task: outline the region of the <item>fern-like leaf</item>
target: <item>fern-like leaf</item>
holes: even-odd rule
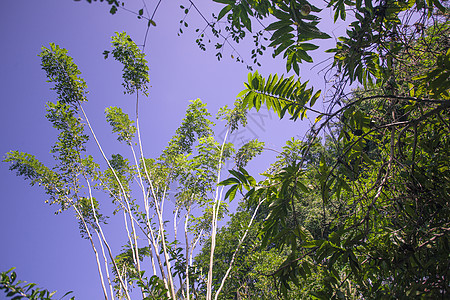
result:
[[[291,116],[290,119],[295,120],[299,118],[302,119],[306,116],[306,112],[308,109],[307,104],[312,107],[320,95],[321,91],[314,93],[313,88],[306,89],[307,82],[302,83],[299,79],[297,81],[293,76],[288,78],[280,77],[277,74],[269,76],[267,80],[257,72],[248,74],[248,82],[245,83],[246,89],[239,93],[238,97],[242,97],[244,106],[250,109],[255,107],[258,112],[263,104],[267,106],[267,109],[272,109],[282,119],[287,112]]]

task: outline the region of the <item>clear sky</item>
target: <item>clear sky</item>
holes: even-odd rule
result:
[[[55,94],[50,88],[37,56],[42,46],[54,42],[67,49],[78,65],[88,86],[88,102],[85,107],[94,127],[109,155],[125,150],[111,134],[104,117],[104,108],[110,106],[119,106],[132,115],[134,107],[133,99],[123,95],[121,80],[121,66],[111,59],[103,60],[102,51],[110,49],[110,37],[117,31],[126,31],[139,45],[143,39],[147,24],[122,9],[112,17],[108,12],[108,6],[103,3],[88,4],[71,0],[6,0],[0,12],[1,59],[0,80],[2,107],[0,153],[17,150],[36,155],[45,164],[52,166],[50,149],[57,134],[45,118],[45,102],[56,100]],[[223,61],[217,62],[213,44],[207,45],[210,51],[204,52],[197,48],[195,28],[206,26],[199,15],[193,11],[187,17],[189,27],[182,36],[178,36],[179,22],[184,16],[179,4],[188,6],[187,1],[162,1],[154,19],[157,26],[150,29],[146,49],[150,70],[151,86],[148,99],[141,106],[141,125],[146,156],[156,157],[166,145],[182,119],[189,100],[198,98],[207,103],[211,113],[215,114],[220,106],[232,104],[237,94],[241,91],[248,72],[245,66],[230,59],[231,51],[226,48]],[[81,239],[72,211],[54,216],[57,207],[45,205],[46,195],[38,186],[33,187],[9,170],[7,164],[2,162],[0,168],[1,207],[0,212],[0,272],[15,266],[20,279],[35,283],[50,290],[58,290],[58,296],[72,289],[77,299],[101,299],[102,295],[92,252],[88,241]],[[251,114],[249,128],[232,137],[238,146],[245,139],[259,137],[268,147],[280,150],[286,140],[291,137],[302,137],[308,123],[291,123],[286,120],[278,121],[275,115],[263,111],[261,115]],[[284,62],[266,55],[259,70],[264,75],[285,71]],[[321,66],[311,70],[312,64],[302,68],[301,77],[317,84],[316,90],[323,88],[318,72]],[[219,10],[220,6],[202,0],[196,2],[206,17]],[[107,232],[116,249],[125,241],[115,238],[114,227]],[[268,159],[259,159],[252,168],[262,170],[268,166]],[[251,49],[248,43],[236,48],[248,58]],[[142,1],[130,1],[129,8],[140,9]],[[218,134],[223,130],[223,124],[218,124],[215,129]],[[147,1],[151,12],[157,2]],[[90,147],[92,153],[100,158],[95,147]]]

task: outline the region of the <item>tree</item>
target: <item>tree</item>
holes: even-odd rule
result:
[[[47,118],[60,133],[52,151],[56,165],[50,169],[32,155],[17,151],[8,152],[4,161],[10,163],[10,168],[32,183],[43,186],[49,197],[49,203],[59,205],[58,213],[72,209],[79,223],[81,235],[89,241],[96,258],[97,267],[105,299],[114,297],[130,299],[133,287],[138,286],[144,299],[191,298],[190,286],[195,287],[192,259],[193,252],[201,239],[215,234],[217,223],[226,212],[226,203],[221,203],[220,196],[222,192],[217,186],[223,163],[231,158],[235,149],[225,138],[221,145],[214,138],[210,116],[205,105],[199,99],[192,101],[180,126],[160,157],[153,159],[145,157],[140,134],[138,105],[142,97],[146,97],[149,78],[146,57],[126,33],[117,33],[112,39],[113,50],[104,52],[105,57],[112,56],[123,65],[123,79],[124,93],[136,95],[136,113],[134,122],[120,108],[110,107],[105,109],[106,119],[119,141],[129,146],[131,162],[122,153],[107,158],[83,107],[83,103],[87,101],[86,82],[80,77],[81,73],[66,49],[52,43],[49,48],[43,47],[40,55],[43,69],[54,86],[58,99],[57,103],[47,102]],[[103,229],[109,217],[101,212],[101,205],[105,196],[114,203],[114,215],[124,215],[127,242],[119,253],[110,246]],[[228,121],[228,131],[234,131],[240,122],[245,124],[245,114],[240,108],[224,109],[219,114]],[[89,138],[93,138],[104,160],[105,169],[102,170],[91,155],[86,155]],[[169,228],[163,204],[171,198],[175,203],[172,226],[173,232]],[[257,154],[261,145],[257,143],[244,146],[248,153],[245,158],[239,157],[240,163],[246,163]],[[183,235],[180,240],[177,235],[180,222],[183,222]],[[0,287],[8,291],[9,287],[6,282]],[[151,271],[153,275],[148,278],[145,274]],[[167,194],[175,188],[175,195]],[[87,125],[91,134],[84,132]]]
[[[9,270],[1,273],[0,285],[0,289],[4,290],[7,297],[15,297],[12,299],[20,299],[24,298],[29,299],[45,299],[43,300],[51,299],[56,292],[51,292],[45,289],[35,288],[36,284],[23,282],[19,280],[16,281],[18,275],[13,270],[13,268]],[[69,292],[64,295],[61,299],[72,293],[73,292]],[[74,300],[74,297],[70,298]]]
[[[85,99],[85,82],[78,77],[79,71],[63,50],[55,46],[43,52],[44,65],[61,99],[57,104],[49,104],[49,119],[62,133],[53,150],[57,159],[56,172],[43,166],[32,156],[12,151],[7,159],[19,173],[47,188],[52,200],[60,204],[62,209],[74,208],[81,223],[82,232],[90,240],[95,253],[94,235],[107,250],[101,252],[106,261],[109,255],[116,281],[111,281],[105,265],[107,279],[103,280],[101,261],[97,255],[100,278],[119,296],[129,297],[128,288],[133,281],[137,282],[143,297],[200,298],[204,292],[207,299],[232,296],[297,297],[309,295],[320,299],[393,297],[398,298],[424,297],[445,298],[448,293],[448,227],[449,221],[448,188],[449,72],[448,5],[437,0],[395,1],[353,1],[333,0],[326,7],[334,13],[334,20],[353,18],[346,36],[340,38],[335,47],[326,51],[335,55],[329,71],[334,82],[331,93],[323,96],[326,109],[317,109],[315,105],[321,94],[297,78],[274,75],[265,78],[256,71],[249,74],[245,89],[237,97],[236,108],[222,110],[231,132],[239,120],[245,121],[245,110],[265,106],[283,118],[288,115],[294,121],[306,119],[307,114],[314,113],[317,117],[303,143],[293,141],[287,146],[293,156],[286,155],[265,174],[265,179],[257,183],[238,159],[260,153],[261,145],[254,143],[238,151],[237,169],[230,170],[230,177],[219,183],[221,163],[232,155],[232,148],[224,142],[220,147],[214,140],[204,105],[196,100],[189,107],[186,118],[160,158],[149,160],[143,155],[137,112],[134,126],[127,115],[114,107],[107,111],[108,121],[119,135],[119,139],[132,147],[135,133],[139,153],[133,153],[131,165],[121,154],[105,160],[109,168],[100,172],[90,156],[82,157],[87,139],[78,112],[89,125],[81,104]],[[242,41],[248,33],[254,34],[253,63],[259,65],[258,57],[271,46],[275,56],[283,54],[287,72],[293,70],[298,76],[302,62],[313,62],[309,51],[317,49],[316,40],[330,38],[329,34],[320,30],[319,8],[304,0],[260,1],[216,0],[225,5],[207,28],[222,42],[216,44],[217,56],[221,60],[225,44]],[[91,192],[91,182],[107,190],[132,227],[122,253],[114,259],[101,230],[105,220],[99,212],[99,203]],[[140,96],[145,95],[147,81],[144,56],[127,35],[119,34],[113,39],[114,49],[111,54],[124,65],[124,86],[127,93],[136,94],[136,109]],[[167,191],[175,181],[179,185],[175,218],[184,213],[186,247],[184,255],[176,237],[170,243],[161,211]],[[232,200],[238,196],[243,193],[243,203],[226,228],[218,232],[232,241],[231,246],[217,239],[218,219],[227,212],[223,199]],[[211,237],[196,260],[197,268],[191,261],[193,251],[189,244],[196,245],[206,231]],[[142,194],[144,211],[137,206],[129,184],[135,177]],[[146,278],[139,261],[147,254],[156,277]],[[135,225],[139,225],[148,242],[145,246],[138,244]],[[153,17],[141,9],[136,14],[152,25]],[[192,217],[194,204],[205,208],[199,217]],[[196,41],[204,50],[205,29]],[[88,193],[80,196],[81,180],[86,182]],[[271,255],[275,262],[260,261],[261,254]],[[273,285],[260,286],[269,276],[275,279]],[[191,0],[189,8],[182,7],[187,15],[195,4]],[[222,199],[222,186],[231,185]],[[62,58],[57,64],[50,64],[54,56]],[[263,30],[256,30],[252,19],[262,26]],[[236,228],[243,228],[241,237],[236,235]],[[112,6],[125,4],[111,1]],[[239,54],[235,60],[244,61]],[[304,209],[309,204],[315,209]],[[155,214],[155,225],[150,210]]]
[[[290,252],[286,247],[279,249],[274,244],[262,248],[262,240],[259,233],[271,211],[283,209],[290,210],[290,207],[285,207],[282,199],[270,204],[264,201],[255,206],[252,202],[243,199],[237,212],[231,216],[231,219],[226,226],[221,229],[218,235],[219,244],[215,252],[216,260],[222,265],[214,269],[214,284],[215,288],[219,287],[226,278],[223,290],[219,295],[218,299],[257,299],[283,298],[279,291],[279,285],[276,280],[277,269],[289,256]],[[323,207],[319,191],[315,193],[303,193],[300,201],[294,203],[297,220],[314,238],[320,238],[328,233],[322,231],[323,225],[329,222],[327,216],[331,213],[329,208]],[[301,152],[305,145],[302,141],[293,139],[287,142],[281,153],[277,157],[277,161],[266,171],[266,176],[274,175],[294,162],[299,159]],[[287,292],[286,298],[293,299],[301,299],[307,297],[310,291],[320,287],[320,281],[323,277],[320,272],[314,273],[309,272],[307,278],[299,279],[300,285]],[[325,149],[320,142],[316,141],[314,148],[310,153],[311,155],[304,166],[311,171],[304,178],[306,186],[312,188],[314,184],[314,168],[318,167],[319,161],[317,157],[321,154],[330,153],[333,149]],[[196,259],[198,267],[207,268],[206,259],[209,252],[208,242]],[[295,228],[292,210],[285,221],[287,227],[291,230]],[[248,224],[250,220],[253,220],[251,228],[246,228],[242,224]]]
[[[270,213],[262,225],[263,247],[275,246],[280,249],[289,248],[288,258],[279,266],[277,273],[284,295],[291,288],[290,284],[300,285],[298,276],[307,277],[310,269],[325,272],[323,288],[311,291],[312,296],[323,299],[350,297],[356,287],[356,296],[365,298],[392,297],[398,298],[421,297],[445,298],[448,292],[448,192],[448,114],[449,110],[448,87],[448,10],[439,2],[405,1],[355,2],[331,1],[328,6],[335,10],[335,18],[344,18],[350,6],[357,21],[352,23],[347,37],[342,37],[334,49],[328,51],[335,53],[336,83],[326,111],[320,112],[311,130],[311,136],[298,159],[265,180],[249,188],[245,198],[254,203],[263,199],[269,203]],[[226,0],[226,11],[231,11],[228,18],[236,30],[250,29],[242,10],[251,8],[252,15],[266,17],[269,13],[281,21],[270,24],[266,29],[275,31],[271,38],[276,55],[284,51],[288,70],[300,60],[291,58],[298,55],[303,41],[320,37],[306,33],[311,26],[299,20],[298,10],[303,8],[301,1],[241,3],[237,6]],[[241,94],[247,107],[258,109],[264,103],[282,118],[288,113],[292,119],[302,119],[315,103],[316,98],[299,80],[272,75],[267,80],[256,72],[250,75],[245,89]],[[303,226],[295,207],[304,197],[301,193],[311,193],[306,184],[304,163],[310,153],[314,138],[322,134],[331,137],[335,144],[337,160],[331,164],[322,154],[315,179],[319,185],[323,204],[333,208],[332,221],[327,225],[331,230],[330,235],[314,239]],[[347,94],[344,86],[356,82],[363,86]],[[296,28],[296,34],[284,34]],[[294,217],[294,227],[287,221]]]

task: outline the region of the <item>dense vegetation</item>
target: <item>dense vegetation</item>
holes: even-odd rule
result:
[[[57,164],[50,170],[31,155],[15,151],[6,154],[11,169],[45,188],[52,202],[60,204],[62,210],[74,209],[84,238],[89,239],[96,256],[105,297],[130,298],[131,286],[136,285],[145,299],[278,299],[415,299],[447,299],[449,290],[450,173],[449,169],[450,125],[450,28],[447,2],[438,0],[360,1],[331,0],[326,5],[334,14],[334,19],[354,18],[346,34],[328,51],[335,56],[328,74],[334,81],[333,89],[325,95],[296,78],[273,74],[265,78],[256,71],[249,74],[245,89],[238,96],[234,108],[221,110],[218,115],[227,121],[229,132],[246,125],[246,111],[263,107],[276,112],[281,119],[303,120],[307,113],[316,113],[316,119],[304,140],[290,139],[259,183],[245,170],[246,164],[263,150],[263,143],[254,140],[237,150],[224,141],[220,146],[215,140],[206,106],[198,100],[192,102],[180,127],[159,158],[145,158],[140,139],[138,112],[134,122],[118,108],[107,108],[107,120],[120,140],[131,147],[133,162],[119,154],[105,160],[108,168],[101,170],[90,155],[84,155],[88,135],[84,133],[84,124],[91,128],[82,106],[86,99],[85,84],[67,51],[54,45],[41,51],[42,66],[55,86],[59,101],[55,104],[49,103],[47,117],[61,133],[53,149]],[[253,33],[255,43],[254,64],[258,65],[258,56],[273,46],[274,56],[283,54],[287,70],[299,74],[302,63],[313,61],[308,52],[317,49],[316,40],[330,38],[329,34],[319,30],[319,8],[303,0],[270,0],[250,1],[214,0],[225,5],[209,28],[220,41],[225,34],[237,42]],[[146,94],[148,77],[145,56],[126,34],[117,34],[113,39],[113,51],[106,52],[124,65],[123,74],[125,92],[136,95],[136,105]],[[129,243],[114,257],[101,230],[104,221],[94,188],[105,191],[129,223]],[[168,191],[177,182],[175,222],[183,222],[183,237],[177,239],[177,228],[170,234],[161,210]],[[4,272],[0,287],[14,296],[28,293],[12,280],[16,273]],[[217,221],[228,213],[226,201],[240,200],[238,209],[223,228],[218,228]],[[227,171],[231,175],[221,182],[222,164],[230,158],[236,167]],[[254,30],[254,22],[269,22],[261,31]],[[114,14],[122,1],[108,1]],[[141,10],[137,13],[152,26],[152,19]],[[97,251],[99,244],[105,262],[109,260],[111,265],[101,263]],[[226,39],[216,45],[219,60]],[[316,109],[318,98],[327,106],[325,110]],[[137,239],[138,231],[148,244],[144,245]],[[227,24],[222,31],[217,29],[219,21]],[[196,257],[194,251],[199,242],[202,248]],[[151,262],[149,270],[140,266]],[[205,47],[199,37],[199,48]],[[154,276],[145,275],[152,269]]]

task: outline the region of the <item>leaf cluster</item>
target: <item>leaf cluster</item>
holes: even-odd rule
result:
[[[123,64],[123,72],[122,77],[124,81],[122,84],[125,88],[125,93],[132,94],[140,90],[145,95],[147,96],[149,79],[147,62],[145,58],[145,55],[125,32],[116,32],[116,35],[112,37],[112,47],[114,48],[111,53],[116,60]],[[105,60],[109,55],[110,51],[104,51]]]
[[[17,275],[13,267],[7,271],[1,273],[0,284],[0,290],[2,290],[6,293],[6,297],[10,297],[14,300],[23,299],[38,300],[43,300],[56,299],[53,297],[56,293],[56,291],[52,292],[45,289],[38,288],[35,283],[26,283],[25,281],[17,280]],[[73,292],[68,292],[58,299],[63,299]],[[75,299],[75,297],[71,297],[70,299]]]

